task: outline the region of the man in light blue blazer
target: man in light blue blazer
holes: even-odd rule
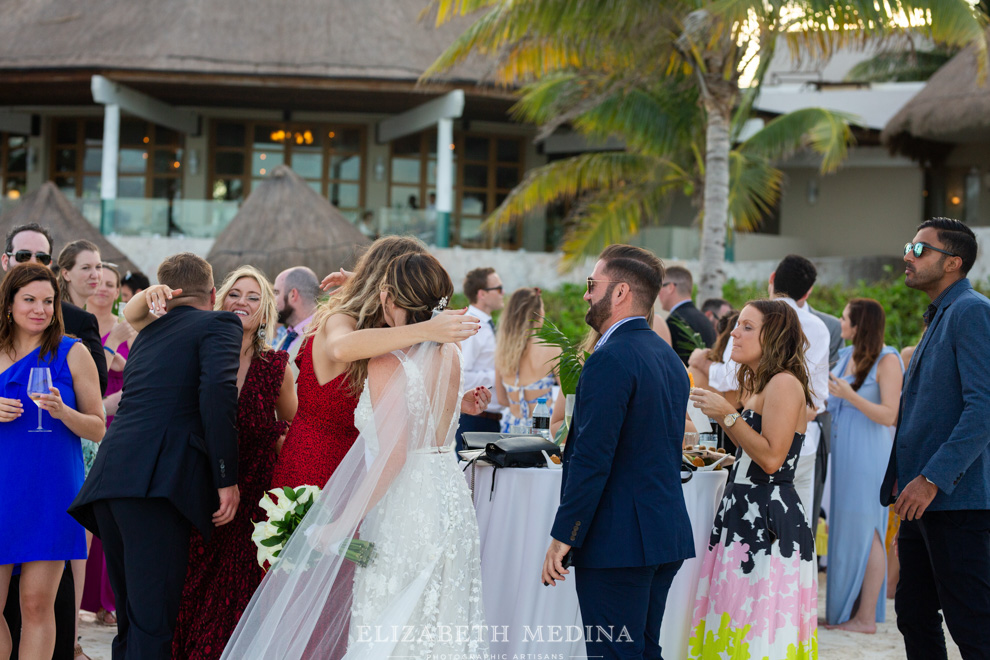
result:
[[[901,396],[898,429],[880,496],[882,504],[894,503],[894,511],[903,518],[898,538],[901,569],[895,599],[898,627],[904,638],[908,659],[936,660],[947,656],[939,609],[964,658],[990,658],[990,393],[990,300],[974,291],[966,275],[978,256],[975,234],[960,221],[937,217],[924,222],[904,251],[906,285],[925,292],[932,300],[924,315],[929,326],[912,359]]]
[[[584,297],[590,306],[585,321],[602,335],[579,378],[572,432],[564,450],[561,500],[551,532],[552,540],[546,556],[542,576],[545,584],[554,584],[568,573],[561,560],[571,550],[588,657],[661,659],[659,635],[668,589],[683,560],[694,556],[693,537],[680,482],[681,448],[689,389],[687,373],[676,353],[650,327],[646,319],[663,279],[663,264],[649,251],[630,246],[612,245],[601,254]]]

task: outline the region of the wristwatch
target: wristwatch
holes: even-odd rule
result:
[[[724,425],[728,428],[733,426],[736,423],[737,419],[741,417],[741,414],[737,412],[726,415],[723,420]]]

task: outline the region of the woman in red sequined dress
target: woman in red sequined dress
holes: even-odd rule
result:
[[[272,350],[270,340],[277,318],[274,291],[264,275],[252,267],[241,267],[227,277],[217,294],[217,308],[235,313],[242,321],[244,332],[237,382],[239,391],[237,416],[239,460],[238,467],[240,502],[235,518],[229,524],[215,528],[207,543],[194,528],[191,533],[189,561],[172,648],[172,658],[214,660],[218,658],[264,574],[256,559],[257,551],[251,539],[254,522],[264,519],[264,512],[258,504],[271,479],[277,444],[295,414],[297,403],[287,352]]]
[[[312,485],[322,488],[359,435],[354,425],[354,412],[366,376],[368,359],[426,341],[445,343],[460,341],[478,332],[478,319],[457,313],[443,314],[425,322],[393,328],[385,326],[380,299],[380,287],[388,265],[394,257],[409,253],[427,253],[426,245],[410,237],[387,236],[377,240],[359,260],[354,273],[329,276],[324,283],[344,284],[314,315],[296,360],[300,370],[297,382],[299,409],[276,461],[271,488]],[[462,403],[463,410],[485,409],[491,392],[471,390]]]

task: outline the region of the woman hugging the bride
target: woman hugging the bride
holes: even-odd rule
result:
[[[293,659],[426,657],[448,654],[480,660],[488,651],[482,602],[478,528],[470,494],[452,451],[462,393],[460,350],[454,345],[428,342],[369,360],[366,381],[354,416],[359,437],[334,473],[255,594],[225,650],[223,658]],[[430,254],[405,254],[392,260],[381,285],[380,302],[387,325],[394,327],[423,321],[444,307],[454,291],[449,275]],[[358,557],[347,548],[371,551]]]

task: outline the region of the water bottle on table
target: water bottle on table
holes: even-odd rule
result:
[[[548,440],[551,440],[550,433],[550,412],[546,402],[546,398],[540,398],[537,400],[537,404],[534,410],[532,418],[532,434],[541,436]]]

